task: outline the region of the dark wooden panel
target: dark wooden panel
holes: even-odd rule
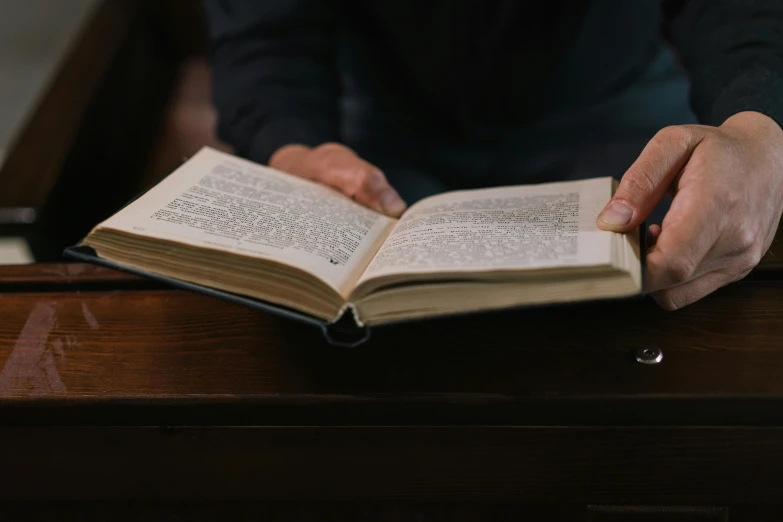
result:
[[[675,506],[589,506],[587,522],[729,522],[729,508],[723,507]]]
[[[501,522],[584,522],[585,507],[544,506],[503,503],[457,503],[321,502],[190,502],[184,503],[131,501],[133,502],[48,502],[17,502],[0,504],[0,522],[23,520],[27,522],[107,522],[166,522],[181,521],[204,522],[256,522],[260,521],[281,522]]]
[[[585,506],[550,505],[490,502],[461,502],[445,503],[423,502],[193,502],[182,503],[163,502],[118,501],[114,502],[7,502],[0,505],[0,522],[22,520],[28,522],[50,521],[69,522],[167,522],[183,520],[198,522],[230,520],[236,522],[267,520],[277,522],[518,522],[583,522],[589,520],[588,510]],[[783,506],[767,506],[760,508],[745,506],[732,506],[729,510],[728,522],[779,522],[783,517]],[[678,522],[674,517],[670,522]]]
[[[739,506],[732,506],[730,509],[730,522],[777,522],[783,519],[783,506],[767,505],[760,506],[760,505],[743,505]]]
[[[664,312],[650,301],[543,309],[378,328],[370,342],[354,351],[327,346],[317,329],[198,295],[179,291],[101,291],[74,293],[0,293],[0,395],[0,416],[17,423],[153,423],[245,423],[251,414],[255,423],[306,424],[438,423],[565,424],[783,424],[783,282],[738,282],[677,313]],[[665,355],[660,365],[641,365],[633,359],[636,348],[659,347]]]
[[[8,288],[12,285],[23,285],[27,286],[40,285],[62,285],[66,290],[68,286],[73,285],[103,283],[116,283],[120,284],[131,281],[140,281],[138,277],[123,272],[94,265],[79,263],[41,263],[37,264],[0,266],[0,286]]]
[[[372,427],[210,428],[54,427],[40,428],[0,428],[0,456],[5,470],[15,470],[0,490],[0,500],[284,500],[485,502],[492,501],[547,504],[592,504],[718,506],[742,503],[776,503],[783,497],[783,428],[666,428]]]

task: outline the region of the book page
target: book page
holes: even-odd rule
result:
[[[362,276],[360,283],[375,277],[396,274],[534,269],[575,265],[597,265],[611,263],[611,233],[600,231],[594,223],[597,215],[610,198],[612,190],[611,177],[589,180],[452,192],[428,198],[412,206],[402,217]]]
[[[205,147],[153,189],[98,226],[127,232],[140,236],[159,238],[221,251],[276,261],[309,272],[331,286],[342,295],[347,295],[388,232],[396,221],[364,207],[327,187]]]

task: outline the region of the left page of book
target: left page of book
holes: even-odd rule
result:
[[[344,296],[348,294],[396,221],[366,208],[330,188],[205,147],[152,189],[98,226],[140,236],[162,239],[209,249],[274,261],[303,270],[316,276]]]

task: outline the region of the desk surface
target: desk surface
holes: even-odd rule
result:
[[[662,311],[650,300],[600,305],[580,305],[377,328],[368,344],[352,350],[327,346],[317,329],[200,295],[168,289],[118,272],[79,264],[1,267],[0,288],[0,398],[6,421],[107,424],[138,422],[160,423],[160,414],[178,424],[232,424],[247,419],[248,412],[264,413],[252,423],[271,424],[642,424],[783,424],[783,281],[768,275],[730,285],[696,304],[672,313]],[[636,349],[661,349],[664,359],[659,365],[642,365],[635,360]],[[21,405],[53,406],[44,418]],[[66,417],[60,417],[63,403],[70,406]],[[196,415],[191,404],[205,406]]]
[[[586,504],[729,506],[739,504],[779,504],[783,494],[783,283],[774,269],[727,287],[681,311],[668,314],[649,302],[564,307],[378,329],[368,344],[352,350],[329,347],[315,329],[202,296],[164,288],[108,270],[76,264],[0,267],[0,459],[15,478],[0,487],[0,500],[355,500],[385,502],[506,502],[556,505],[583,514]],[[660,348],[665,356],[659,365],[640,365],[633,356],[639,347]],[[619,520],[612,518],[561,516],[552,511],[536,520]],[[40,488],[40,476],[68,477],[53,488]],[[725,518],[676,518],[654,520],[729,520]],[[763,520],[732,515],[731,521]]]

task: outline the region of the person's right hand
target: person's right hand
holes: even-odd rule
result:
[[[394,188],[390,186],[383,173],[375,166],[363,160],[347,147],[336,143],[328,143],[313,148],[300,145],[286,145],[277,150],[270,159],[269,167],[330,186],[342,192],[359,203],[379,212],[396,217],[406,209],[406,205]]]

